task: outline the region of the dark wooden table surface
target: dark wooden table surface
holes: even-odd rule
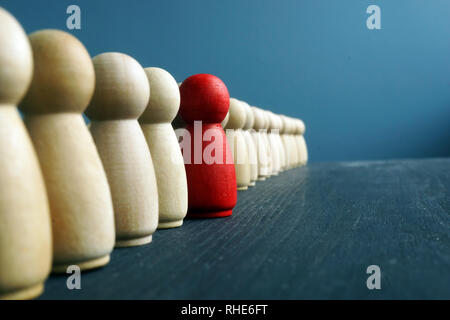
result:
[[[428,160],[413,160],[311,164],[307,166],[282,173],[238,194],[238,203],[231,218],[204,220],[187,220],[181,228],[156,232],[152,243],[148,246],[114,250],[110,264],[104,268],[82,274],[80,290],[67,290],[65,276],[50,276],[42,299],[350,299],[383,299],[450,298],[450,159],[433,159]],[[381,270],[381,290],[368,290],[366,267],[377,264]]]

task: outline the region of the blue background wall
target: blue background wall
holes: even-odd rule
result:
[[[312,161],[321,161],[450,156],[450,0],[398,0],[392,1],[366,0],[178,0],[157,1],[129,0],[49,1],[1,0],[0,5],[9,10],[22,24],[28,33],[46,27],[66,30],[66,7],[71,4],[80,5],[82,13],[82,29],[72,31],[86,46],[92,56],[107,51],[119,51],[134,56],[144,67],[155,66],[167,69],[179,82],[194,73],[211,73],[220,77],[227,85],[231,95],[275,112],[302,118],[307,126],[306,136]],[[372,4],[380,5],[382,30],[368,30],[366,26],[366,8]]]

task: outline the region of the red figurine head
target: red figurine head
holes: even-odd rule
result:
[[[195,121],[202,121],[206,123],[220,123],[225,117],[228,111],[230,102],[228,90],[224,83],[216,76],[208,74],[197,74],[190,77],[183,81],[180,87],[180,91],[181,101],[179,113],[186,123],[191,123]]]

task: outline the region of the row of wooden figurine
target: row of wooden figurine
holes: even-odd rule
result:
[[[245,190],[254,185],[257,180],[263,180],[280,172],[306,164],[308,160],[308,153],[306,143],[304,138],[305,126],[302,120],[276,114],[271,111],[252,106],[246,102],[231,97],[229,111],[221,124],[226,132],[226,136],[232,152],[236,175],[237,190]],[[185,124],[179,113],[172,123],[173,129],[183,128]]]
[[[68,266],[76,264],[83,270],[99,267],[108,263],[114,246],[128,246],[149,243],[156,228],[169,228],[182,225],[187,209],[186,174],[178,142],[170,123],[175,116],[180,104],[180,94],[176,82],[168,72],[158,68],[144,68],[130,56],[119,53],[105,53],[91,59],[85,47],[73,35],[57,30],[45,30],[36,32],[27,37],[19,23],[7,12],[0,8],[0,261],[0,298],[30,298],[39,295],[51,269],[55,272],[65,272]],[[88,130],[81,116],[87,107],[86,113],[92,121]],[[19,103],[25,118],[26,128],[16,108]],[[182,161],[167,161],[178,157]]]

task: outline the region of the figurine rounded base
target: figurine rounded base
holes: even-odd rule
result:
[[[151,235],[143,237],[134,239],[118,240],[116,240],[115,247],[117,248],[126,247],[139,246],[147,244],[152,242],[152,235]]]
[[[255,186],[255,181],[252,181],[249,185],[249,187]]]
[[[105,255],[105,256],[86,261],[80,262],[67,263],[63,264],[53,265],[52,272],[55,273],[66,273],[67,269],[67,267],[73,265],[77,265],[80,269],[80,270],[84,271],[96,268],[102,267],[109,263],[110,259],[110,255],[109,254]]]
[[[182,226],[183,222],[183,219],[176,221],[163,222],[159,222],[158,227],[156,228],[161,229],[165,229],[174,228]]]
[[[238,187],[237,189],[238,191],[247,190],[248,188],[248,186],[241,186],[243,187]]]
[[[265,181],[266,179],[266,177],[260,177],[259,176],[258,181]]]
[[[0,294],[0,300],[26,300],[35,298],[39,296],[43,293],[44,287],[44,283],[40,283],[30,287],[24,288],[11,292],[4,294]]]
[[[231,216],[232,214],[232,210],[223,210],[225,211],[206,212],[188,212],[187,217],[190,218],[198,219],[199,218],[217,218]]]

